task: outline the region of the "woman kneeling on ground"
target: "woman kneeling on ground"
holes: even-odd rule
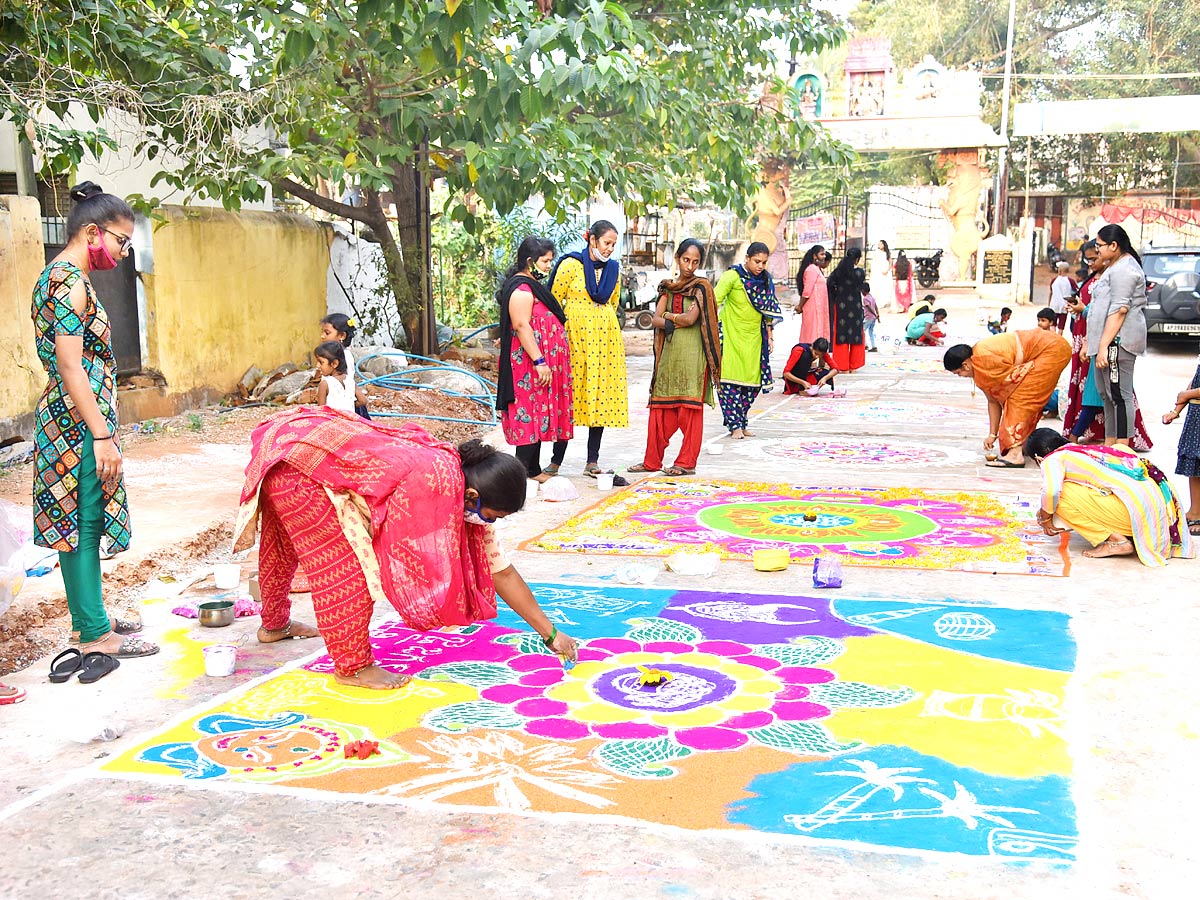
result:
[[[1179,528],[1184,519],[1178,499],[1164,474],[1124,445],[1110,447],[1071,445],[1054,429],[1040,428],[1032,433],[1025,445],[1025,453],[1039,463],[1045,481],[1037,521],[1048,536],[1075,530],[1094,546],[1082,554],[1088,558],[1100,558],[1136,554],[1146,566],[1164,566],[1170,557],[1192,558],[1195,552],[1187,528]]]
[[[827,384],[833,389],[833,379],[840,371],[833,363],[828,339],[821,337],[809,344],[799,342],[793,347],[783,372],[785,395],[805,393],[815,388],[814,393]]]
[[[526,470],[519,461],[473,439],[455,447],[438,441],[413,423],[392,427],[327,408],[307,408],[271,417],[255,428],[234,549],[248,549],[261,522],[260,579],[263,624],[257,636],[264,644],[290,638],[323,636],[339,683],[377,689],[401,688],[410,678],[375,664],[367,631],[376,600],[387,599],[409,628],[425,631],[495,618],[497,594],[538,633],[551,651],[574,661],[577,643],[550,623],[522,577],[503,555],[491,522],[521,510],[526,498]],[[290,619],[288,588],[299,565],[304,569],[311,586],[318,631]]]

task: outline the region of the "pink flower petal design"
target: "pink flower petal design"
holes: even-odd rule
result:
[[[771,671],[779,668],[782,664],[779,660],[753,655],[738,657],[737,662],[743,664],[753,666],[767,671]]]
[[[767,726],[775,723],[775,717],[770,711],[757,711],[745,713],[725,721],[722,727],[740,730],[749,730]]]
[[[528,718],[533,719],[563,715],[568,712],[569,707],[567,703],[546,698],[535,698],[518,702],[514,708],[517,713]]]
[[[787,683],[796,684],[818,684],[833,681],[835,677],[834,673],[828,670],[810,667],[783,667],[773,671],[773,676]]]
[[[522,676],[519,680],[520,684],[527,686],[534,686],[543,687],[557,683],[563,679],[564,674],[561,663],[553,669],[543,669],[528,673]]]
[[[669,654],[679,654],[691,652],[693,649],[691,645],[683,642],[663,641],[653,641],[645,644],[644,649],[647,652]]]
[[[548,717],[527,722],[524,727],[524,731],[528,734],[541,737],[563,740],[579,740],[590,736],[590,732],[585,724],[574,720],[557,717]]]
[[[482,698],[493,702],[511,705],[530,698],[539,697],[543,694],[543,688],[508,684],[485,688],[480,694]]]
[[[805,699],[809,696],[810,692],[808,688],[802,685],[795,684],[791,684],[786,686],[775,695],[775,701],[779,702],[796,701]]]
[[[737,749],[747,743],[748,737],[745,733],[730,729],[719,727],[699,727],[676,730],[675,735],[676,741],[682,745],[696,750],[717,751]]]
[[[746,645],[731,641],[721,640],[703,641],[696,645],[696,649],[701,652],[724,657],[739,657],[752,653],[751,648]]]
[[[828,717],[831,713],[828,708],[815,703],[804,701],[778,703],[771,709],[781,721],[804,721]]]
[[[521,656],[511,661],[508,665],[515,671],[526,672],[555,668],[561,670],[561,660],[554,654],[549,653],[543,654],[539,653]]]
[[[606,659],[611,655],[609,652],[598,649],[593,650],[588,647],[581,646],[578,653],[578,661],[583,662],[598,661]]]
[[[618,740],[635,739],[649,739],[665,735],[668,731],[665,727],[649,724],[629,722],[610,724],[597,724],[591,726],[591,730],[596,736],[606,739]]]
[[[640,644],[631,640],[619,638],[602,638],[600,639],[592,640],[588,642],[588,649],[598,649],[607,651],[611,654],[631,653],[640,651],[642,648]]]

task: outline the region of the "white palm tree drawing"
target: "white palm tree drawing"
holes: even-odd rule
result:
[[[940,803],[937,810],[922,811],[927,815],[909,817],[927,817],[934,816],[958,819],[970,829],[975,829],[981,820],[1010,828],[1016,828],[1013,823],[994,813],[1015,813],[1038,814],[1036,810],[1013,807],[983,805],[979,803],[977,797],[956,781],[954,783],[955,793],[952,798],[927,787],[919,787],[920,792]]]
[[[610,788],[618,779],[589,767],[566,746],[539,742],[528,744],[514,735],[494,733],[485,735],[442,736],[421,744],[432,757],[422,765],[430,774],[383,788],[378,792],[398,796],[407,796],[436,801],[482,788],[491,788],[497,805],[514,810],[528,810],[533,806],[521,786],[535,788],[597,809],[612,805],[616,801],[583,789]]]
[[[841,770],[815,773],[824,776],[845,776],[859,779],[859,783],[829,801],[814,813],[803,815],[789,815],[784,817],[787,822],[802,831],[811,831],[836,821],[857,820],[857,815],[852,815],[854,811],[880,792],[891,790],[894,801],[899,801],[904,794],[904,784],[926,784],[937,785],[935,780],[908,775],[921,770],[913,767],[884,768],[870,760],[848,759],[846,763],[857,767],[857,771]]]

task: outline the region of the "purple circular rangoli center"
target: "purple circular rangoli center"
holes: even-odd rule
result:
[[[657,685],[640,685],[641,673],[636,667],[627,667],[607,672],[593,683],[594,692],[602,699],[617,706],[640,711],[684,712],[724,700],[735,693],[738,685],[734,679],[722,673],[708,669],[676,663],[664,663],[651,668],[670,673],[674,678]]]

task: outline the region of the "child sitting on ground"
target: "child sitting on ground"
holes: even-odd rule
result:
[[[317,394],[317,404],[353,414],[355,410],[355,401],[353,383],[349,377],[343,347],[338,341],[328,341],[319,345],[314,352],[317,369],[321,379]]]
[[[989,320],[987,324],[987,328],[990,333],[994,335],[1007,332],[1007,324],[1013,312],[1011,308],[1003,307],[1000,311],[998,320]]]

